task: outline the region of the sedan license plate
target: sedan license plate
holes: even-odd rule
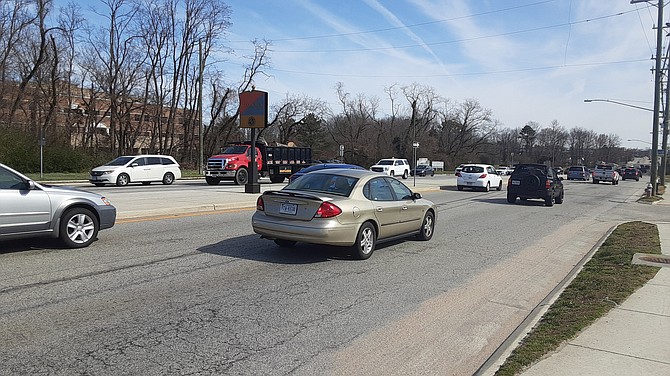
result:
[[[279,212],[281,214],[296,215],[297,211],[297,204],[287,203],[281,203],[280,209]]]
[[[512,183],[510,184],[515,185],[519,185],[522,183],[518,180],[512,180]]]
[[[473,185],[473,182],[466,182],[467,185]]]

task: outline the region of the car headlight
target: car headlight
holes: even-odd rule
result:
[[[101,201],[107,206],[111,205],[111,202],[105,197],[101,197]]]
[[[106,171],[102,171],[102,175],[106,175],[111,174],[115,171],[113,170],[108,170]]]

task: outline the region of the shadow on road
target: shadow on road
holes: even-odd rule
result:
[[[311,264],[332,261],[357,261],[347,247],[341,247],[302,243],[297,243],[294,247],[287,248],[276,245],[272,240],[262,239],[257,235],[247,235],[228,239],[196,249],[201,252],[210,254],[277,264]],[[375,252],[380,251],[387,247],[400,243],[406,240],[397,240],[376,245]]]

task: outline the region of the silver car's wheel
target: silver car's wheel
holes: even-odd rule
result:
[[[435,225],[434,214],[430,211],[425,214],[420,231],[418,237],[420,240],[427,241],[431,239],[433,235]]]
[[[59,237],[66,246],[72,248],[79,248],[88,246],[96,239],[99,228],[99,224],[97,218],[90,210],[83,208],[73,208],[65,212],[61,219],[59,233]]]
[[[367,259],[371,256],[374,251],[376,240],[376,232],[374,226],[369,222],[365,222],[361,227],[357,235],[356,242],[353,246],[354,256],[357,258],[362,260]]]

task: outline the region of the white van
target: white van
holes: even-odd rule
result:
[[[152,182],[161,182],[166,185],[172,184],[177,179],[181,179],[181,173],[180,166],[173,157],[164,155],[139,155],[135,156],[122,156],[115,159],[102,166],[94,168],[90,173],[89,182],[97,186],[103,186],[106,184],[115,184],[118,186],[125,186],[130,183],[140,182],[146,185]]]

